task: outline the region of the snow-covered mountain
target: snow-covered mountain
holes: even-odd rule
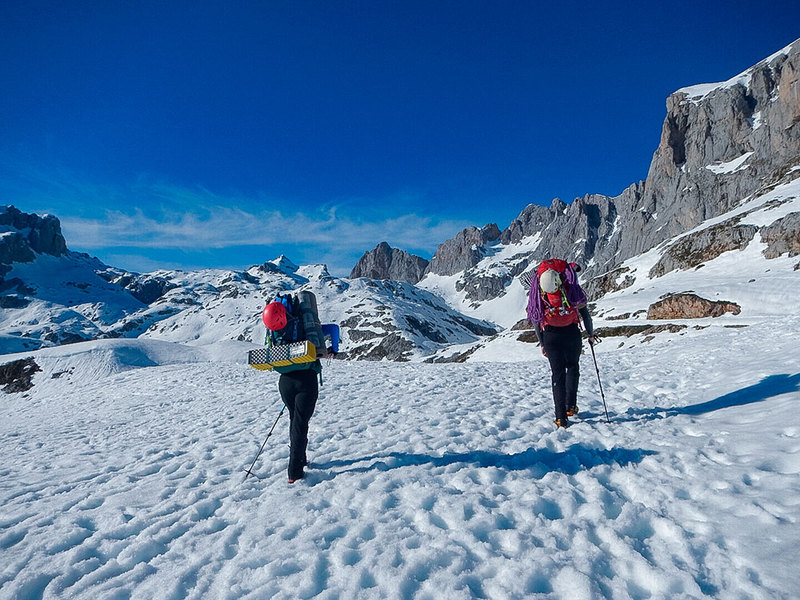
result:
[[[323,321],[342,324],[343,356],[373,360],[407,360],[428,354],[450,344],[465,344],[496,332],[494,326],[459,313],[434,294],[406,283],[365,279],[348,280],[331,277],[324,265],[297,266],[284,256],[243,271],[211,269],[188,272],[167,270],[135,275],[106,265],[97,259],[67,250],[66,244],[58,255],[34,251],[24,260],[9,261],[3,280],[0,315],[0,354],[87,340],[121,337],[164,340],[199,346],[229,340],[263,344],[265,330],[259,318],[263,305],[277,294],[288,290],[309,289],[317,294]],[[5,223],[5,236],[25,237],[10,224]],[[22,214],[13,207],[5,207],[6,214]],[[59,225],[56,218],[49,216],[46,223]]]
[[[468,300],[467,304],[476,308],[503,295],[515,293],[516,276],[548,256],[559,256],[582,264],[589,294],[597,299],[608,291],[607,280],[623,263],[679,236],[743,205],[767,196],[775,188],[800,178],[800,39],[728,81],[681,89],[669,96],[662,134],[645,181],[632,185],[616,198],[595,194],[576,199],[569,205],[556,198],[549,206],[531,204],[502,232],[495,224],[465,230],[441,245],[427,268],[428,282],[421,286],[442,288],[441,278],[454,277],[447,290]],[[719,247],[739,247],[757,233],[770,247],[767,254],[797,253],[800,224],[797,214],[789,212],[780,219],[746,230],[733,223],[719,224],[710,243]]]

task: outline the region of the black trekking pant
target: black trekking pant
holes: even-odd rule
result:
[[[555,410],[555,418],[559,420],[567,420],[566,412],[568,407],[573,407],[577,405],[577,393],[579,378],[579,361],[582,345],[582,338],[580,330],[577,324],[564,327],[545,326],[543,333],[543,346],[550,364],[552,375],[552,385]]]
[[[317,374],[314,370],[308,369],[282,374],[279,381],[279,390],[283,401],[289,411],[290,423],[290,453],[288,469],[288,477],[293,480],[303,477],[303,469],[307,461],[306,452],[308,441],[308,435],[309,421],[313,414],[319,394]]]

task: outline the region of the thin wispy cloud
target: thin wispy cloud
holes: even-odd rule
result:
[[[405,190],[381,199],[349,198],[320,204],[304,203],[256,194],[233,193],[221,194],[200,186],[185,187],[142,176],[126,185],[98,183],[65,171],[51,172],[30,168],[17,170],[16,188],[26,190],[23,210],[57,215],[70,248],[95,254],[106,260],[121,257],[125,265],[136,265],[137,269],[174,266],[176,262],[190,261],[192,266],[235,265],[270,259],[284,252],[294,260],[332,263],[339,272],[348,272],[359,256],[384,241],[397,248],[428,256],[434,253],[438,245],[472,223],[412,211],[402,214],[403,207],[424,205],[418,194]]]
[[[352,251],[353,246],[365,251],[383,240],[402,248],[433,250],[440,243],[468,224],[454,220],[441,220],[417,214],[383,217],[379,214],[352,216],[340,207],[332,206],[312,212],[291,209],[291,202],[280,203],[290,208],[283,210],[248,210],[237,205],[255,204],[253,200],[218,196],[206,190],[190,190],[158,185],[149,188],[147,196],[161,200],[146,210],[141,208],[106,210],[98,216],[61,216],[62,227],[70,244],[82,248],[95,250],[105,248],[176,248],[187,250],[243,246],[320,245],[331,251],[337,249]]]

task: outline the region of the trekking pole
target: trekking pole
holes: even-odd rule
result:
[[[272,434],[276,426],[286,407],[286,405],[284,404],[267,436],[262,444],[260,449],[253,462],[250,466],[246,471],[245,480],[246,480],[248,476],[252,474],[251,470],[262,452],[269,438]]]
[[[602,384],[600,378],[599,370],[594,349],[594,343],[589,343],[597,375],[601,396],[603,402],[607,423],[610,423],[610,419],[609,417],[605,399]]]

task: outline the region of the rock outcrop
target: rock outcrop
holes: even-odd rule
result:
[[[650,271],[649,276],[655,278],[677,269],[684,270],[695,268],[702,264],[715,258],[725,252],[735,250],[740,250],[747,246],[757,233],[758,227],[751,225],[738,225],[732,222],[728,221],[682,238],[667,249],[660,260]]]
[[[161,277],[150,274],[135,274],[113,268],[109,268],[102,271],[97,271],[97,275],[106,281],[127,290],[132,296],[144,304],[151,304],[162,297],[169,291],[179,286],[169,281],[165,277]]]
[[[60,221],[55,216],[47,215],[42,216],[24,213],[13,206],[0,207],[0,278],[10,271],[9,265],[16,262],[32,262],[37,254],[48,254],[54,256],[61,256],[67,252],[66,242],[61,232]]]
[[[401,250],[392,248],[388,243],[382,242],[373,250],[365,253],[357,263],[350,274],[349,279],[364,277],[375,279],[390,279],[415,284],[421,280],[428,265],[428,261],[418,256],[413,255]]]
[[[582,285],[589,298],[598,298],[603,296],[608,293],[625,289],[633,285],[635,278],[629,274],[630,269],[626,267],[622,267],[608,272],[592,279]]]
[[[60,220],[52,215],[40,215],[23,213],[13,206],[0,207],[0,236],[4,233],[17,233],[32,251],[41,254],[48,254],[54,256],[60,256],[67,252],[66,242],[61,232]]]
[[[768,226],[762,227],[760,231],[762,241],[766,243],[767,247],[763,252],[766,258],[775,258],[785,253],[792,257],[800,254],[800,213],[791,213]]]
[[[464,271],[476,265],[484,258],[486,251],[486,245],[500,239],[501,233],[497,225],[492,223],[481,228],[470,227],[461,231],[453,238],[441,244],[432,258],[426,270],[426,274],[431,273],[448,276]]]
[[[675,319],[691,319],[722,316],[726,313],[737,315],[741,312],[741,307],[734,303],[725,301],[711,301],[690,293],[682,293],[680,294],[672,294],[650,305],[647,314],[647,318],[652,320]]]
[[[30,390],[33,386],[32,378],[35,373],[41,371],[39,366],[32,357],[28,357],[0,365],[0,384],[4,393],[11,393],[24,392]]]

